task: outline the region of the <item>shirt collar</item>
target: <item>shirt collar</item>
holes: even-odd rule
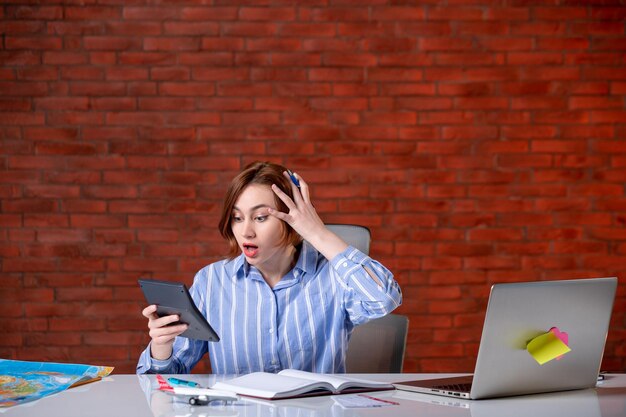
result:
[[[319,253],[311,244],[303,240],[298,258],[293,269],[298,270],[307,274],[312,274],[314,275],[317,269],[317,261]],[[248,277],[250,272],[250,264],[245,259],[243,253],[233,260],[234,264],[234,269],[238,278]],[[297,274],[299,278],[302,274]]]

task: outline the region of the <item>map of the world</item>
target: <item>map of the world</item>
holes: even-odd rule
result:
[[[31,362],[0,359],[0,407],[8,407],[36,400],[42,397],[62,391],[74,386],[89,382],[109,375],[113,369],[112,367],[44,362]]]

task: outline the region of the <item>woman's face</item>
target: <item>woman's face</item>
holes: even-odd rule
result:
[[[272,265],[279,264],[283,257],[287,255],[286,248],[280,245],[284,225],[281,220],[269,215],[267,209],[270,208],[277,209],[275,201],[275,194],[268,185],[252,184],[245,188],[235,203],[231,217],[231,228],[239,246],[249,264],[261,269],[265,266],[271,267]]]

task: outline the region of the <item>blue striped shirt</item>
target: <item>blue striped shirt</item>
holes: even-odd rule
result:
[[[265,281],[258,270],[246,262],[243,255],[231,260],[223,260],[205,267],[196,274],[190,293],[199,309],[222,339],[216,343],[177,337],[173,345],[173,354],[168,360],[157,360],[150,357],[150,346],[140,355],[136,373],[188,373],[207,351],[210,356],[212,371],[216,374],[244,374],[257,371],[274,372],[287,368],[323,373],[345,373],[345,356],[348,342],[354,326],[385,315],[400,305],[402,299],[400,287],[388,269],[353,247],[349,247],[330,262],[311,245],[304,241],[296,265],[272,289]],[[382,282],[382,287],[369,275],[365,267]]]

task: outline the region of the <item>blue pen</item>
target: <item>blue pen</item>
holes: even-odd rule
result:
[[[293,171],[287,170],[287,172],[290,178],[296,187],[300,188],[300,184],[299,181],[292,172]]]
[[[196,383],[196,382],[184,380],[176,378],[171,377],[167,380],[171,383],[175,385],[182,386],[195,387],[199,387],[200,384]]]

